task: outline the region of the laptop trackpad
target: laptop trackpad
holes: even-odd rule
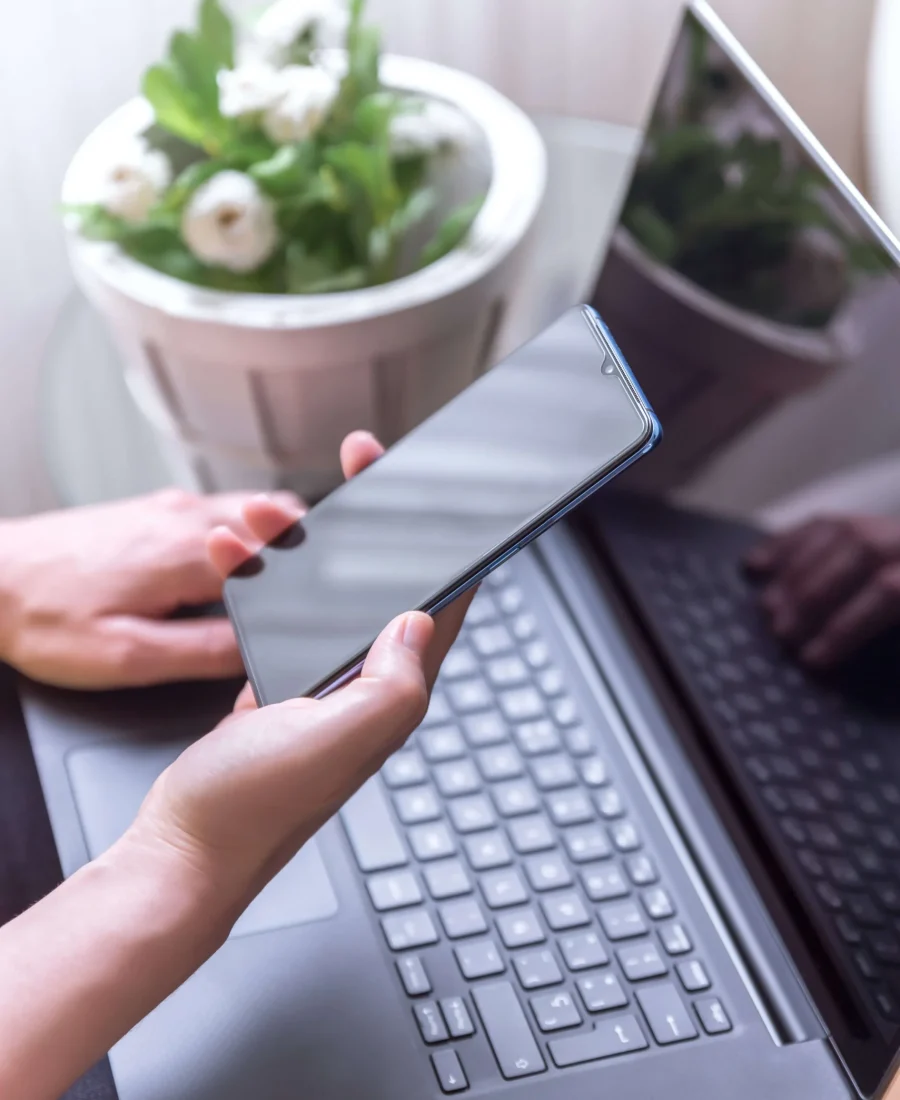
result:
[[[142,802],[156,778],[190,743],[186,741],[174,744],[132,745],[103,744],[72,751],[66,758],[67,769],[90,858],[96,858],[121,836],[134,819]],[[256,898],[234,926],[232,937],[268,931],[325,919],[337,914],[338,902],[316,842],[312,839]]]

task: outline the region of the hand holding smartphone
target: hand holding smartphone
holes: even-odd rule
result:
[[[568,312],[542,334],[501,362],[391,448],[380,460],[334,492],[225,585],[225,599],[258,701],[265,706],[293,697],[322,695],[357,673],[376,634],[395,616],[413,608],[435,614],[656,444],[661,434],[659,424],[597,312],[584,305]]]

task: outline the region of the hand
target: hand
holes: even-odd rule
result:
[[[249,689],[242,692],[234,711],[216,730],[189,748],[157,781],[124,841],[178,866],[177,877],[189,875],[210,916],[217,914],[226,931],[250,901],[364,782],[398,749],[421,721],[440,665],[458,632],[474,593],[468,593],[433,619],[419,612],[403,615],[388,626],[371,649],[360,677],[322,700],[299,699],[257,710]],[[244,519],[254,538],[268,543],[298,519],[299,512],[267,498],[255,498],[244,508]],[[229,528],[219,528],[209,536],[210,555],[223,577],[243,565],[255,548]],[[341,456],[345,475],[351,477],[381,454],[381,447],[364,432],[347,438]]]
[[[814,667],[830,667],[849,657],[868,642],[900,622],[900,520],[884,517],[819,518],[765,542],[747,557],[748,569],[766,583],[761,597],[776,636],[799,651],[801,660]]]
[[[207,558],[206,537],[218,525],[227,523],[249,540],[252,536],[241,515],[251,496],[241,493],[204,497],[173,489],[124,502],[48,514],[0,523],[0,658],[34,679],[61,686],[100,689],[147,685],[170,680],[208,679],[241,675],[243,667],[231,626],[225,617],[171,619],[172,612],[217,601],[221,594],[221,577]],[[280,498],[288,507],[297,503],[291,493]]]

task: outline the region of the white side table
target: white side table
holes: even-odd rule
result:
[[[152,431],[135,406],[123,379],[121,364],[101,320],[79,294],[75,292],[60,315],[43,364],[41,412],[42,442],[47,464],[61,504],[82,505],[138,494],[168,485],[174,480]],[[577,303],[590,291],[599,256],[614,225],[640,142],[640,132],[606,123],[546,117],[537,121],[549,147],[549,182],[544,207],[537,225],[534,249],[514,312],[507,318],[498,350],[501,355],[530,338],[571,304]]]

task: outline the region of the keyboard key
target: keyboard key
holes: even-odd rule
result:
[[[597,810],[601,817],[607,820],[612,820],[622,816],[624,812],[624,804],[618,791],[614,788],[609,787],[595,793],[594,799]]]
[[[366,885],[375,910],[384,911],[401,908],[421,902],[422,892],[414,875],[407,871],[377,874],[367,879]]]
[[[454,709],[460,714],[465,714],[489,708],[493,705],[493,696],[486,682],[480,677],[451,682],[447,687],[447,693]]]
[[[587,729],[582,726],[575,726],[564,731],[563,737],[566,748],[570,755],[577,757],[586,756],[594,752],[596,747],[592,736]]]
[[[715,1035],[731,1031],[732,1025],[727,1013],[718,998],[712,997],[696,1001],[694,1006],[698,1017],[705,1032],[710,1035]]]
[[[491,792],[498,812],[505,817],[511,817],[522,814],[533,812],[539,808],[539,799],[529,780],[523,779],[499,783],[493,787]]]
[[[510,633],[504,625],[499,624],[488,626],[480,627],[472,631],[470,636],[472,645],[481,658],[490,658],[512,651],[514,647],[514,642]]]
[[[539,640],[530,643],[524,647],[524,653],[525,659],[531,668],[536,669],[544,668],[550,662],[550,653],[549,648],[545,642]]]
[[[604,786],[610,781],[606,764],[598,757],[594,756],[579,761],[579,772],[582,782],[589,787],[596,788]]]
[[[649,942],[631,945],[617,950],[617,956],[624,972],[629,981],[636,982],[663,975],[667,973],[667,967],[654,944]]]
[[[549,794],[546,799],[547,808],[552,819],[556,825],[561,826],[580,824],[593,820],[595,815],[589,798],[584,792],[578,789],[567,791],[560,791]]]
[[[629,1002],[616,975],[610,972],[599,974],[594,974],[578,979],[576,984],[586,1009],[592,1013],[604,1011],[625,1006]]]
[[[564,696],[556,700],[551,705],[551,713],[558,726],[565,728],[573,726],[579,723],[580,719],[577,707],[574,701],[569,696]]]
[[[466,871],[458,859],[449,859],[428,864],[423,870],[424,877],[430,894],[436,900],[441,900],[466,894],[471,892],[472,887]]]
[[[552,952],[548,950],[541,950],[512,957],[513,964],[522,986],[526,989],[538,988],[559,983],[564,979]]]
[[[502,712],[508,721],[515,724],[543,717],[545,713],[545,706],[543,698],[534,686],[530,686],[504,692],[499,695],[499,701]]]
[[[535,783],[540,790],[545,791],[556,790],[574,786],[577,780],[577,776],[573,765],[569,758],[561,754],[554,754],[536,758],[530,765],[533,778]]]
[[[461,757],[465,754],[466,748],[460,731],[455,726],[440,726],[419,732],[419,744],[426,759],[431,763],[437,763]]]
[[[572,885],[572,878],[568,868],[556,852],[532,857],[525,861],[525,871],[532,888],[537,891],[544,891]]]
[[[685,990],[689,993],[701,992],[709,988],[711,984],[710,980],[702,963],[696,959],[676,964],[676,971]]]
[[[554,667],[550,667],[540,672],[537,678],[540,689],[548,698],[554,698],[562,694],[565,689],[565,680],[562,672]]]
[[[606,865],[600,865],[584,868],[580,873],[585,890],[592,901],[607,901],[626,896],[630,893],[630,888],[618,865],[611,863]]]
[[[538,628],[537,618],[531,613],[526,612],[516,616],[512,623],[512,632],[515,638],[521,642],[526,642],[533,638]]]
[[[541,719],[536,721],[523,723],[513,728],[513,736],[521,752],[527,756],[534,756],[554,752],[559,749],[561,744],[559,736],[555,727],[549,719]]]
[[[437,1004],[433,1000],[414,1005],[413,1011],[423,1038],[428,1045],[448,1040],[448,1033]]]
[[[409,955],[397,960],[396,966],[406,993],[410,996],[419,996],[431,992],[432,986],[420,958],[414,955]]]
[[[524,903],[528,897],[525,887],[517,871],[512,870],[490,872],[480,877],[480,885],[486,902],[490,908],[497,909]]]
[[[442,822],[436,823],[419,825],[410,828],[407,833],[410,844],[417,859],[425,861],[446,857],[455,854],[456,846],[448,827]]]
[[[563,833],[563,842],[569,855],[573,862],[581,863],[608,858],[611,854],[612,850],[605,834],[601,828],[595,824],[568,828]]]
[[[608,938],[612,941],[622,940],[645,934],[648,930],[640,911],[634,903],[626,902],[621,904],[606,906],[598,910],[599,919]]]
[[[516,778],[523,774],[524,768],[520,757],[515,749],[509,745],[502,745],[479,750],[476,755],[478,765],[482,775],[486,781],[491,782]]]
[[[605,950],[598,935],[593,932],[586,932],[563,937],[559,941],[559,946],[566,964],[569,969],[576,972],[582,970],[605,965],[609,961]]]
[[[467,628],[473,628],[497,619],[498,613],[495,603],[490,594],[486,590],[481,590],[475,596],[466,615],[465,624]]]
[[[847,896],[847,906],[851,915],[859,924],[869,928],[880,928],[885,924],[885,918],[881,911],[870,896],[865,894],[857,894]]]
[[[508,829],[512,843],[517,853],[524,855],[553,848],[556,842],[555,837],[545,817],[541,814],[516,819],[509,822]]]
[[[502,689],[516,686],[529,681],[529,673],[527,665],[520,657],[512,655],[494,659],[488,663],[485,671],[489,682],[495,689]]]
[[[505,838],[498,829],[463,838],[463,844],[470,863],[474,870],[479,871],[508,865],[512,860]]]
[[[555,993],[531,998],[531,1006],[539,1028],[543,1032],[550,1032],[572,1027],[578,1027],[582,1022],[582,1018],[571,995],[566,990]]]
[[[457,831],[464,834],[478,831],[492,827],[496,822],[496,816],[488,799],[482,795],[454,799],[447,805],[447,811],[453,824]]]
[[[640,836],[635,827],[631,822],[626,821],[617,823],[610,827],[610,836],[614,845],[619,852],[627,853],[638,849],[643,845]]]
[[[414,750],[407,750],[398,753],[388,759],[382,769],[382,774],[388,787],[397,788],[415,785],[424,782],[427,778],[427,773],[420,754]]]
[[[507,948],[512,949],[544,942],[546,938],[535,913],[531,908],[505,914],[497,918],[497,925],[502,941]]]
[[[458,946],[453,949],[463,977],[468,980],[472,980],[502,973],[505,969],[505,964],[495,944],[492,940]]]
[[[635,1017],[630,1015],[606,1020],[598,1020],[592,1031],[551,1041],[548,1046],[554,1062],[560,1068],[621,1055],[648,1048],[648,1043]]]
[[[659,935],[666,952],[672,956],[684,954],[692,950],[692,943],[684,927],[679,923],[673,923],[659,928]]]
[[[466,738],[473,748],[480,748],[505,742],[509,737],[507,725],[498,711],[494,710],[488,710],[481,713],[466,717],[463,721],[463,727]]]
[[[428,786],[406,788],[396,792],[393,797],[396,812],[403,824],[410,825],[436,820],[441,816],[441,807],[432,788]]]
[[[441,922],[449,939],[458,939],[487,932],[487,923],[483,913],[477,902],[472,899],[466,899],[459,901],[449,902],[440,906],[438,910]]]
[[[373,777],[348,801],[340,812],[340,816],[359,869],[364,872],[377,871],[405,865],[408,861],[407,854],[392,816],[383,788],[377,778]]]
[[[641,899],[647,914],[654,920],[668,919],[675,915],[675,908],[669,895],[660,887],[644,891]]]
[[[674,986],[669,983],[639,990],[636,995],[637,999],[657,1042],[663,1045],[687,1041],[696,1038],[698,1033]]]
[[[428,912],[424,909],[404,914],[392,915],[382,919],[382,927],[389,946],[392,950],[399,951],[438,943],[438,935]]]
[[[446,697],[438,689],[432,692],[427,712],[422,723],[423,728],[429,726],[446,723],[452,719],[453,715]]]
[[[579,896],[573,892],[552,895],[541,899],[540,904],[549,927],[554,931],[561,931],[589,924],[591,919]]]
[[[474,1034],[475,1029],[464,1000],[460,997],[449,997],[441,1000],[440,1005],[442,1013],[450,1034],[451,1038],[462,1038]]]
[[[466,1091],[469,1085],[456,1052],[452,1050],[435,1051],[431,1056],[432,1064],[440,1086],[445,1095]]]
[[[502,1075],[507,1079],[514,1079],[542,1072],[546,1069],[546,1065],[529,1027],[518,999],[510,983],[503,982],[475,988],[472,995]]]
[[[461,642],[457,642],[450,650],[441,667],[441,676],[443,680],[453,680],[477,674],[479,667],[475,656],[470,649]]]
[[[649,856],[641,855],[632,856],[625,860],[626,870],[633,884],[637,886],[644,886],[652,884],[658,881],[658,873],[652,860]]]
[[[507,615],[514,615],[523,607],[525,597],[523,590],[517,585],[509,585],[500,591],[497,598],[497,602],[502,612]]]
[[[453,798],[477,792],[481,786],[481,780],[473,763],[469,760],[463,759],[438,765],[434,768],[433,776],[438,789],[444,798]]]

